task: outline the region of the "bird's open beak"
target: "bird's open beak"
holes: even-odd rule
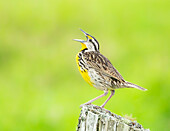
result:
[[[72,40],[77,41],[83,43],[86,41],[79,39],[74,39]]]
[[[87,41],[78,39],[74,39],[72,40],[77,41],[83,43],[88,41],[89,37],[92,37],[90,35],[81,29],[80,29],[85,35],[87,39]]]
[[[81,29],[80,29],[86,36],[89,35],[89,34],[84,31]]]
[[[88,40],[94,38],[92,36],[81,29],[80,29],[85,35],[87,39],[87,42]]]
[[[87,36],[91,36],[90,35],[81,29],[80,29],[85,35],[88,41],[89,37]]]
[[[77,41],[81,43],[82,47],[81,51],[82,50],[84,49],[87,48],[86,44],[85,43],[86,41],[78,39],[74,39],[72,40]]]
[[[86,41],[78,39],[74,39],[72,40],[76,41],[83,43],[86,42]],[[85,35],[87,38],[88,39],[87,35],[88,35],[86,32],[81,29],[80,29]]]

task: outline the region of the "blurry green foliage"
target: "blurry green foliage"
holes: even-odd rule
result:
[[[108,1],[100,0],[88,1],[64,0],[7,0],[5,1],[0,1],[0,130],[21,131],[33,130],[50,131],[54,130],[61,131],[75,131],[80,111],[79,105],[103,93],[85,83],[78,72],[75,61],[75,56],[81,47],[79,43],[72,41],[72,39],[77,38],[85,39],[84,35],[80,32],[79,28],[81,28],[95,37],[100,42],[101,52],[110,59],[112,63],[119,71],[127,81],[131,81],[148,89],[148,91],[144,92],[134,89],[121,89],[117,90],[114,96],[105,107],[118,115],[132,114],[145,128],[153,130],[166,130],[170,129],[170,73],[169,67],[170,63],[170,2],[165,0],[141,0],[137,1],[133,0],[112,0]],[[100,105],[105,101],[106,97],[94,102],[94,104]]]

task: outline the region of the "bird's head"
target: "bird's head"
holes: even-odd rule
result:
[[[97,40],[92,36],[87,33],[81,29],[80,29],[85,35],[87,39],[88,40],[84,41],[86,40],[74,39],[73,40],[80,42],[82,46],[82,49],[80,50],[93,51],[99,51],[99,44]]]

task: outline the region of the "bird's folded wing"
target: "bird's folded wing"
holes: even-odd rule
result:
[[[88,68],[92,68],[104,75],[118,80],[121,82],[124,82],[125,81],[118,71],[114,68],[110,61],[104,56],[98,52],[97,53],[95,52],[89,52],[84,55],[83,56],[86,61],[88,66],[90,67]]]

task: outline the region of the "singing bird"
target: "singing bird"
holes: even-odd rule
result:
[[[104,94],[101,95],[79,106],[81,107],[86,104],[90,104],[94,101],[102,97],[107,95],[109,90],[111,91],[111,95],[108,98],[101,106],[103,108],[110,99],[114,94],[115,93],[115,89],[122,88],[134,88],[145,91],[146,89],[135,84],[125,81],[124,79],[119,72],[115,69],[111,63],[105,56],[100,53],[99,48],[99,44],[97,40],[92,36],[81,29],[80,29],[85,35],[87,39],[88,40],[72,39],[81,43],[82,47],[80,51],[76,56],[76,62],[80,73],[85,81],[89,84],[97,89],[104,91]]]

